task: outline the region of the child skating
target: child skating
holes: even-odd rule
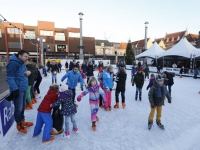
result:
[[[58,102],[57,100],[54,104],[53,103],[51,107],[58,107],[61,103],[62,108],[61,109],[61,113],[65,118],[65,132],[63,136],[65,139],[65,137],[69,138],[70,137],[69,126],[69,121],[70,119],[73,124],[73,129],[71,129],[75,132],[78,132],[78,130],[75,119],[75,113],[77,113],[77,110],[72,98],[73,96],[73,92],[70,90],[68,90],[68,86],[66,84],[62,84],[61,87],[61,92],[59,93],[59,97]]]
[[[155,76],[156,75],[152,74],[151,74],[150,78],[151,76],[149,83],[147,87],[147,90],[153,86],[155,80]]]
[[[59,88],[58,85],[51,85],[49,89],[47,94],[45,96],[38,109],[38,111],[36,123],[34,130],[33,137],[34,137],[38,136],[41,132],[42,130],[43,124],[45,125],[43,131],[43,133],[42,142],[46,142],[54,140],[54,136],[51,136],[50,131],[51,133],[53,121],[52,119],[51,112],[52,108],[49,106],[53,103],[57,101],[58,97]]]
[[[142,71],[144,70],[141,68],[140,67],[137,71],[137,73],[134,78],[133,81],[132,85],[134,86],[134,82],[136,85],[136,90],[135,99],[137,102],[138,94],[139,92],[139,99],[141,102],[142,98],[142,89],[144,82],[144,76]]]
[[[99,117],[98,119],[97,115],[99,108],[99,100],[100,94],[104,100],[104,105],[105,108],[109,107],[105,105],[106,104],[105,100],[105,96],[104,92],[101,88],[97,83],[97,79],[96,81],[95,77],[90,77],[89,81],[88,82],[87,89],[83,92],[77,97],[77,101],[81,102],[82,97],[89,93],[89,101],[91,110],[91,114],[92,128],[95,132],[96,128],[96,121],[99,121]]]
[[[156,109],[157,113],[156,120],[156,122],[159,127],[163,129],[164,129],[164,125],[161,124],[162,105],[164,105],[164,100],[165,96],[167,97],[168,101],[168,103],[171,103],[171,98],[169,94],[169,93],[164,85],[164,79],[159,75],[156,76],[156,81],[155,81],[153,86],[151,88],[148,95],[149,96],[149,100],[151,108],[151,111],[149,115],[148,122],[148,129],[150,130],[152,128],[154,115]]]

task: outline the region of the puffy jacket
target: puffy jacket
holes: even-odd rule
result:
[[[169,93],[164,85],[161,87],[161,91],[162,95],[161,97],[156,96],[158,95],[158,85],[155,81],[154,84],[149,91],[148,95],[149,97],[149,101],[150,103],[154,103],[155,106],[160,106],[164,105],[164,97],[166,96],[168,100],[168,102],[172,103],[171,102],[171,98],[169,94]],[[166,93],[164,96],[164,91],[163,90],[167,91],[166,92]]]
[[[88,65],[87,68],[87,76],[90,77],[95,75],[93,73],[94,69],[93,65]]]
[[[125,90],[126,81],[127,75],[125,72],[121,72],[117,74],[118,81],[117,82],[116,91],[120,91],[124,92]]]
[[[151,77],[149,83],[147,87],[147,90],[153,86],[155,79],[154,77]]]
[[[26,65],[28,71],[32,72],[31,73],[28,77],[28,85],[31,86],[33,85],[36,77],[36,71],[37,71],[34,65],[33,64],[30,64]]]
[[[68,78],[67,83],[68,87],[71,89],[75,89],[79,80],[80,84],[81,82],[81,86],[84,86],[84,83],[80,73],[76,73],[72,70],[70,71],[63,76],[61,80],[62,82],[67,78]]]
[[[52,89],[48,91],[43,100],[39,106],[38,111],[44,113],[51,113],[51,109],[53,109],[49,106],[54,103],[58,100],[58,93],[57,95],[58,90],[56,89]]]
[[[25,75],[24,74],[25,70],[26,72],[27,70],[26,66],[23,61],[18,58],[16,54],[13,54],[10,58],[10,62],[8,64],[6,68],[7,69],[7,73],[6,80],[9,85],[10,90],[11,92],[16,90],[19,89],[19,91],[26,91],[28,87],[28,77]]]
[[[77,113],[77,110],[75,104],[72,99],[73,93],[71,90],[66,90],[68,91],[61,92],[59,93],[59,97],[58,101],[56,101],[53,105],[52,103],[52,107],[56,107],[60,105],[60,103],[62,107],[61,110],[61,114],[65,116],[69,116],[69,115]]]
[[[51,70],[51,73],[55,72],[53,71],[59,72],[59,69],[57,64],[52,65],[54,64],[50,65],[50,66],[47,71],[47,72]]]
[[[137,73],[134,77],[134,79],[133,86],[135,82],[136,86],[136,87],[141,88],[143,87],[144,81],[144,77],[143,73]]]
[[[113,82],[113,73],[110,72],[106,70],[104,71],[103,72],[103,88],[107,88],[112,89],[114,85]]]

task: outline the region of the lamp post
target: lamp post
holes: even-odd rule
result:
[[[43,46],[43,42],[47,41],[46,40],[40,37],[38,37],[37,40],[38,41],[40,42],[40,59],[41,57],[40,61],[41,65],[44,65],[43,55],[44,56],[43,50],[44,52]]]
[[[105,59],[105,48],[103,47],[105,47],[103,42],[102,44],[101,42],[101,46],[103,50],[103,59]]]
[[[115,59],[117,65],[118,59],[118,48],[120,44],[118,43],[114,43],[116,44],[113,44],[115,48]]]
[[[20,48],[23,49],[22,40],[22,29],[20,28],[18,28],[20,36]]]
[[[149,23],[147,21],[143,24],[145,24],[145,36],[144,47],[144,51],[147,50],[147,35],[148,25]]]
[[[82,25],[83,15],[84,15],[81,11],[78,15],[80,16],[79,20],[80,18],[80,45],[78,47],[80,51],[79,58],[80,60],[84,60],[83,50],[85,47],[84,45],[83,47],[82,33]]]

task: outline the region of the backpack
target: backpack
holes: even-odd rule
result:
[[[64,120],[63,115],[61,115],[60,111],[61,113],[61,111],[59,107],[56,107],[54,108],[53,109],[52,117],[53,121],[53,128],[55,128],[58,132],[62,130],[63,128],[63,124]]]

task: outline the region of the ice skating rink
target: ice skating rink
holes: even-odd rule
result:
[[[88,95],[83,98],[81,102],[77,102],[79,106],[76,116],[76,120],[79,131],[78,135],[71,131],[71,135],[70,139],[62,139],[62,135],[56,135],[54,141],[42,144],[42,134],[35,138],[32,137],[34,127],[28,128],[28,133],[24,135],[16,130],[16,124],[14,123],[4,140],[0,146],[0,150],[200,150],[200,94],[197,93],[200,91],[200,80],[187,77],[180,78],[176,76],[174,79],[175,84],[172,87],[172,103],[169,105],[166,99],[163,109],[161,121],[166,130],[162,130],[155,124],[149,132],[147,125],[148,121],[148,116],[150,112],[150,106],[148,98],[148,92],[146,89],[149,81],[145,81],[142,93],[142,101],[135,101],[135,88],[131,84],[131,71],[127,69],[127,76],[128,76],[126,84],[126,108],[123,109],[120,102],[120,109],[113,109],[107,112],[100,108],[98,115],[100,120],[97,124],[97,131],[94,132],[91,128],[90,109]],[[51,83],[51,74],[49,76],[43,79],[40,87],[42,98],[38,99],[38,103],[34,105],[34,109],[25,111],[26,121],[36,121],[37,109],[43,97],[46,93]],[[60,79],[66,73],[62,69],[62,73],[58,74],[58,84],[61,83]],[[115,103],[115,90],[112,93],[112,108]],[[77,95],[81,93],[79,84],[77,87]],[[95,77],[97,77],[97,71],[95,71]],[[72,124],[70,122],[70,128],[72,128]],[[154,116],[155,121],[156,116]]]

